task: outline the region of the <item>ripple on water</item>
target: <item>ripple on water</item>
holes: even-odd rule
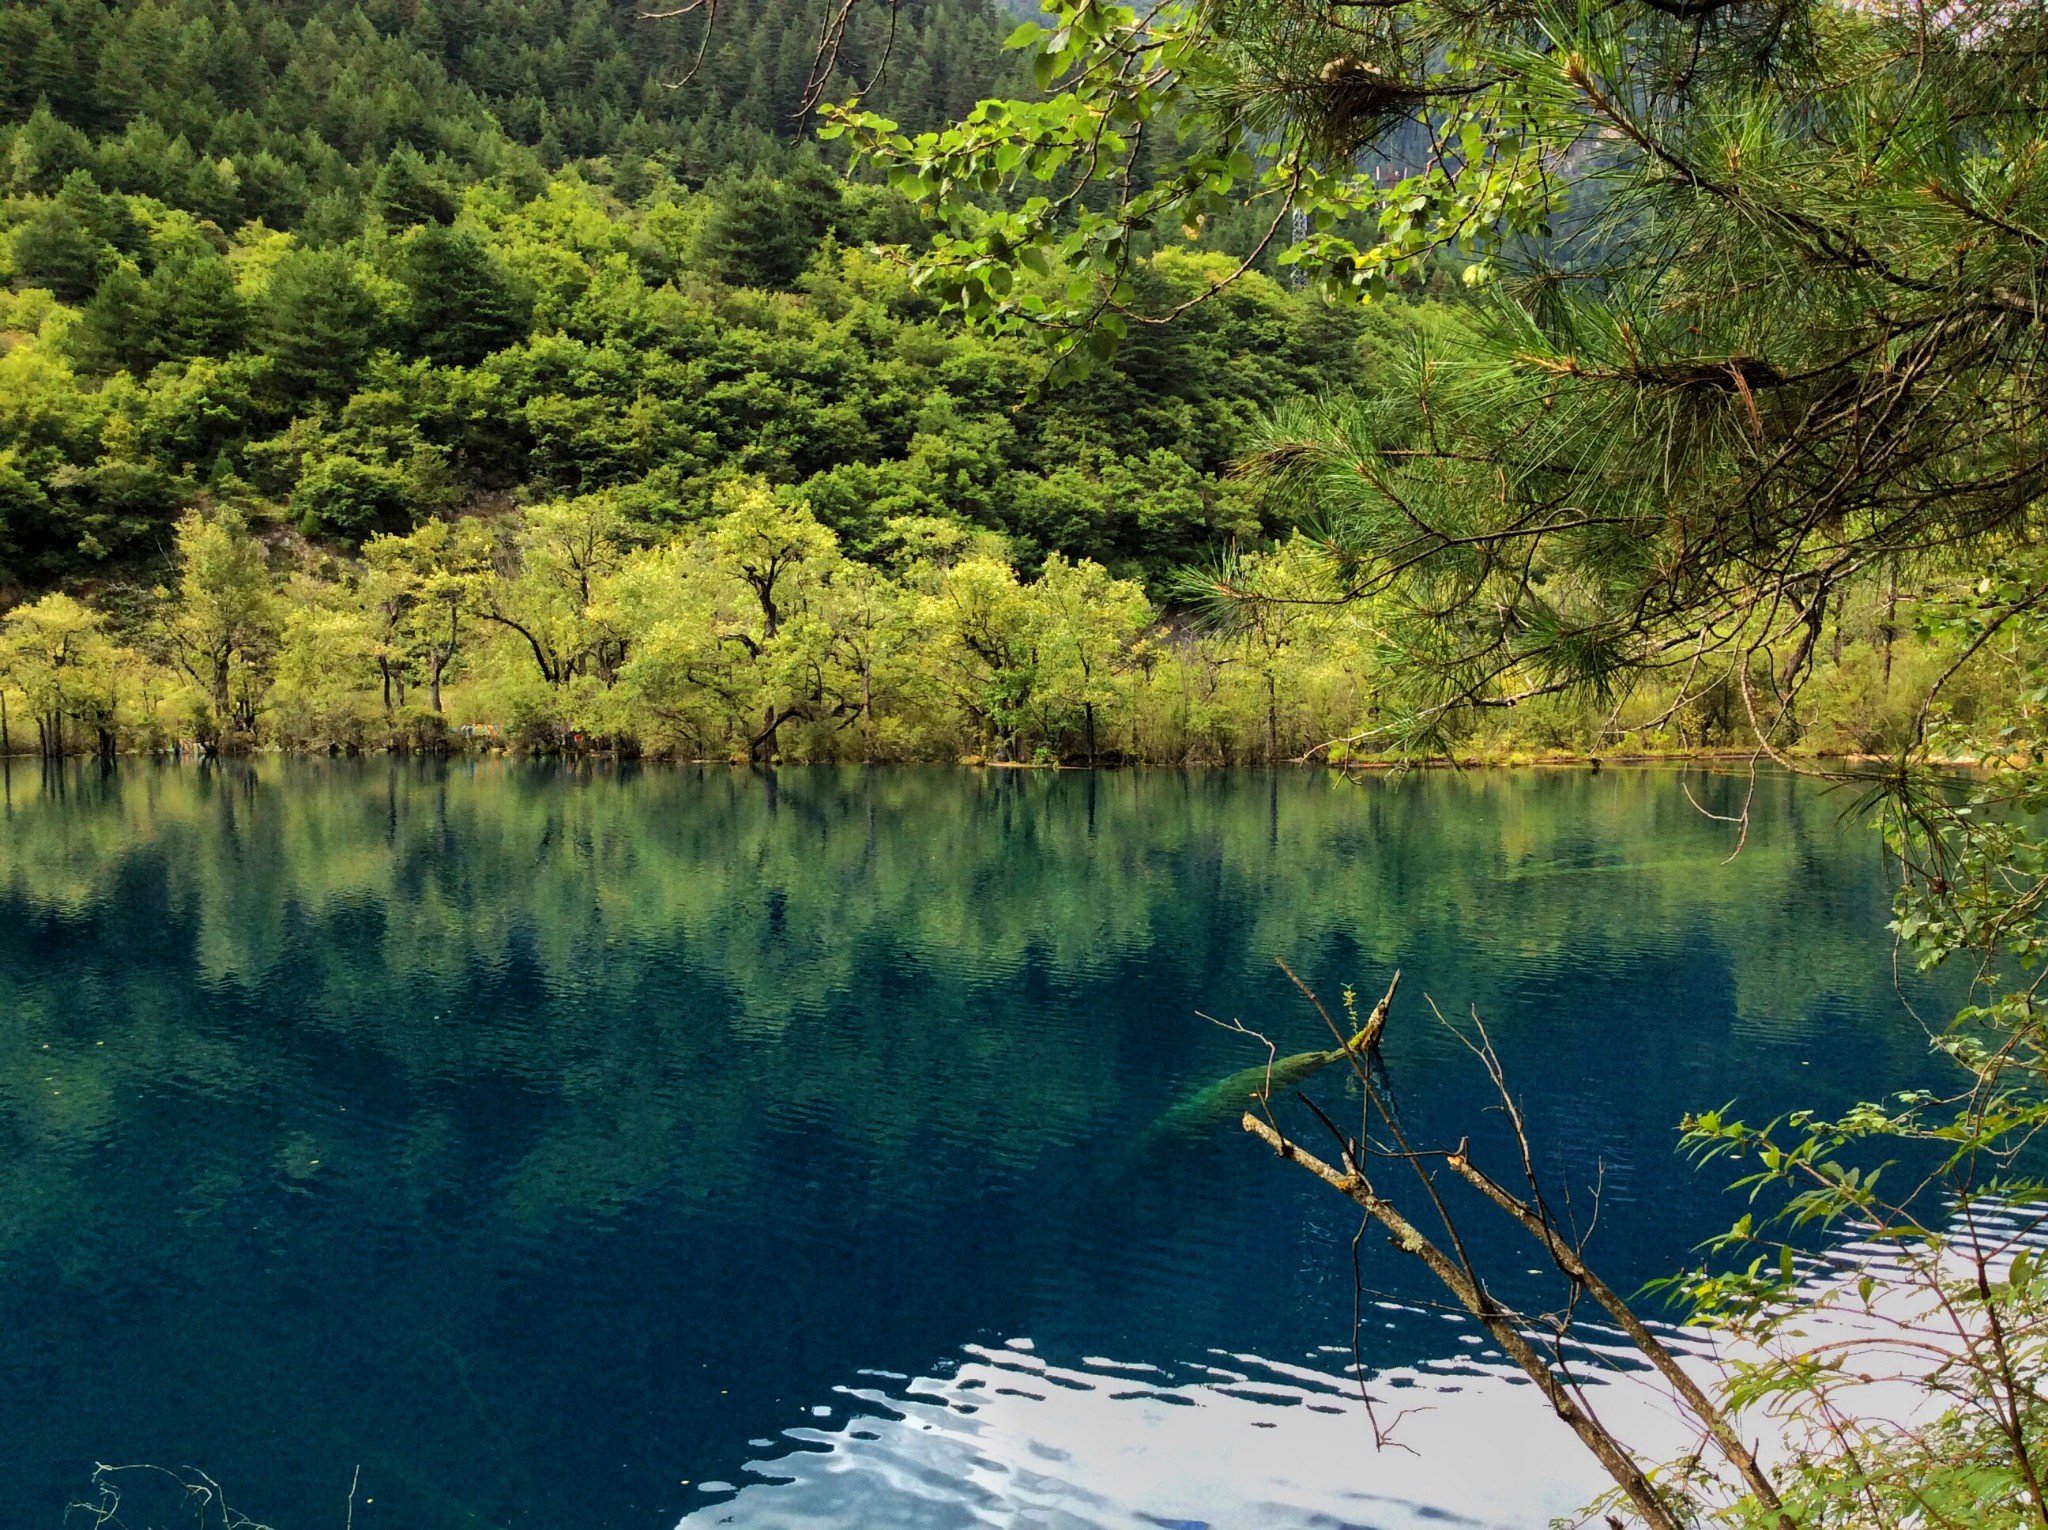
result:
[[[18,1498],[60,1519],[79,1461],[151,1457],[167,1437],[270,1524],[322,1524],[359,1461],[379,1514],[424,1530],[493,1521],[636,1530],[688,1513],[762,1524],[1396,1525],[1413,1520],[1538,1523],[1547,1509],[1459,1467],[1471,1431],[1494,1431],[1545,1485],[1577,1456],[1540,1441],[1541,1412],[1467,1325],[1397,1302],[1365,1313],[1373,1387],[1432,1465],[1372,1450],[1347,1369],[1351,1290],[1352,1208],[1251,1151],[1225,1111],[1200,1132],[1159,1127],[1259,1054],[1195,1013],[1241,1016],[1288,1052],[1329,1043],[1271,961],[1279,951],[1325,996],[1408,972],[1386,1062],[1405,1122],[1436,1143],[1482,1129],[1492,1092],[1420,1001],[1486,1016],[1540,1141],[1580,1188],[1607,1164],[1602,1268],[1632,1290],[1729,1220],[1670,1147],[1679,1111],[1735,1098],[1761,1116],[1918,1082],[1925,1036],[1894,1024],[1877,864],[1817,794],[1774,795],[1740,861],[1663,774],[1432,777],[1342,786],[1319,775],[739,772],[266,761],[199,772],[123,766],[132,814],[95,787],[17,809],[0,827],[0,1006],[21,1045],[0,1049],[0,1133],[9,1141],[0,1352],[0,1416]],[[1518,1235],[1474,1223],[1475,1258],[1533,1301]],[[1400,1296],[1425,1294],[1398,1257],[1368,1239],[1366,1283]],[[1045,1352],[957,1346],[1001,1331],[1042,1334]],[[1313,1090],[1345,1113],[1358,1099],[1332,1074]],[[1740,807],[1741,787],[1694,786],[1718,812]],[[1794,841],[1823,847],[1811,865],[1776,855]]]
[[[1399,1445],[1374,1451],[1371,1419],[1354,1382],[1340,1374],[1254,1355],[1215,1355],[1170,1380],[1160,1367],[1096,1356],[1068,1366],[1014,1349],[968,1346],[956,1372],[897,1389],[843,1388],[860,1412],[852,1427],[834,1433],[803,1426],[785,1432],[785,1453],[748,1464],[754,1478],[726,1501],[685,1515],[682,1524],[784,1527],[908,1526],[920,1530],[997,1526],[1052,1530],[1204,1530],[1256,1525],[1262,1530],[1421,1530],[1424,1526],[1533,1527],[1574,1509],[1601,1490],[1601,1478],[1560,1423],[1532,1403],[1524,1380],[1504,1366],[1460,1355],[1455,1380],[1415,1366],[1375,1374],[1368,1388],[1382,1425],[1393,1425]]]

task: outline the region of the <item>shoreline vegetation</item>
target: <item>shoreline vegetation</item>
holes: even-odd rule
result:
[[[470,760],[555,759],[582,763],[783,768],[858,765],[915,765],[972,770],[1016,771],[1301,769],[1356,773],[1388,773],[1410,770],[1600,770],[1611,767],[1771,765],[1756,749],[1712,748],[1597,752],[1508,750],[1484,753],[1354,755],[1336,765],[1320,757],[1237,761],[1137,759],[1103,756],[1095,760],[1008,760],[968,754],[952,759],[787,759],[748,762],[734,757],[593,748],[567,748],[546,752],[525,751],[508,744],[502,736],[458,735],[429,748],[388,743],[315,749],[262,744],[231,752],[209,752],[188,738],[162,748],[118,750],[109,754],[76,750],[50,756],[16,742],[10,751],[0,751],[0,763],[135,760],[185,764],[264,758]],[[1879,754],[1791,751],[1788,760],[1832,766],[1880,764],[1894,757]],[[1961,758],[1929,762],[1956,771],[1982,768],[1984,761]]]
[[[57,591],[0,617],[0,752],[21,755],[504,752],[749,763],[956,762],[996,766],[1325,764],[1340,767],[1751,758],[1741,680],[1683,694],[1651,675],[1606,698],[1590,690],[1464,713],[1425,748],[1379,731],[1382,713],[1399,711],[1399,657],[1376,601],[1264,600],[1199,621],[1093,561],[1048,554],[1033,578],[1011,561],[1002,538],[925,516],[892,521],[893,548],[869,562],[852,557],[806,503],[744,479],[719,490],[711,516],[666,536],[648,536],[604,493],[374,535],[350,558],[223,503],[188,510],[176,527],[172,582],[108,608]],[[1848,593],[1831,612],[1774,750],[1826,758],[1891,755],[1917,737],[1928,676],[1954,668],[1944,714],[1970,721],[2026,680],[2002,649],[1917,634],[1917,609],[1943,598],[1934,580],[1902,595],[1896,587]],[[1316,548],[1301,537],[1236,556],[1232,578],[1269,592],[1305,587]],[[1779,676],[1759,669],[1752,692],[1775,695]]]

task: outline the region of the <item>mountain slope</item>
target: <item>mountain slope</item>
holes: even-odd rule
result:
[[[532,177],[571,161],[602,159],[630,179],[649,158],[693,184],[724,172],[785,163],[823,9],[818,0],[753,0],[721,6],[702,68],[688,78],[704,24],[698,17],[648,21],[626,0],[270,0],[120,0],[9,0],[0,9],[0,160],[12,191],[50,193],[71,170],[90,168],[103,190],[141,193],[231,227],[250,218],[321,234],[341,233],[388,155],[409,145],[456,184],[507,172]],[[878,107],[919,126],[948,118],[1012,84],[999,42],[1009,23],[983,0],[905,0],[892,45],[880,10],[858,11],[828,91],[841,96],[875,72],[888,45],[888,67],[873,97]]]

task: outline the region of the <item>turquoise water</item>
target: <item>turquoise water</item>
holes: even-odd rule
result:
[[[1624,1288],[1667,1270],[1737,1208],[1672,1151],[1681,1112],[1734,1099],[1758,1115],[1924,1078],[1927,1041],[1894,990],[1875,837],[1811,784],[1765,777],[1746,848],[1687,803],[1676,771],[1436,773],[1349,783],[1320,774],[721,770],[269,760],[218,767],[9,768],[0,845],[0,1417],[19,1523],[57,1525],[101,1461],[204,1470],[242,1511],[281,1530],[336,1526],[670,1527],[686,1516],[748,1524],[1395,1524],[1403,1515],[1539,1525],[1590,1480],[1399,1256],[1368,1239],[1362,1351],[1383,1387],[1432,1396],[1419,1438],[1486,1432],[1490,1453],[1534,1452],[1556,1480],[1486,1496],[1466,1459],[1374,1456],[1348,1381],[1353,1305],[1347,1207],[1232,1129],[1157,1130],[1176,1103],[1263,1054],[1197,1014],[1241,1018],[1289,1052],[1328,1043],[1272,962],[1280,954],[1327,995],[1405,974],[1385,1053],[1404,1121],[1424,1138],[1488,1137],[1486,1082],[1428,1009],[1485,1015],[1558,1183],[1603,1191],[1593,1253]],[[1475,1213],[1467,1237],[1509,1295],[1535,1296],[1526,1249]],[[1748,782],[1692,772],[1693,796],[1731,813]]]

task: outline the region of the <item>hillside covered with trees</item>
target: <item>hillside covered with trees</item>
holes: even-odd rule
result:
[[[328,241],[354,233],[389,156],[410,147],[454,182],[542,175],[573,161],[605,160],[630,198],[651,160],[690,183],[787,164],[825,10],[816,0],[761,0],[723,7],[701,68],[691,69],[705,34],[698,20],[649,21],[631,0],[331,0],[11,0],[0,8],[0,108],[14,192],[48,190],[70,170],[89,167],[107,191],[146,195],[233,229],[251,218]],[[834,100],[873,80],[870,101],[916,129],[937,126],[1018,82],[999,44],[1011,23],[977,0],[912,0],[898,9],[893,38],[886,16],[855,16],[824,92]]]
[[[747,686],[689,667],[690,721],[566,703],[568,687],[612,688],[658,662],[603,606],[614,571],[701,548],[738,503],[803,524],[849,574],[925,587],[964,558],[1021,590],[1045,567],[1110,587],[1129,632],[1149,631],[1176,570],[1285,535],[1286,505],[1254,500],[1227,475],[1261,417],[1408,341],[1411,320],[1342,313],[1259,276],[1126,345],[1113,368],[1050,390],[1046,346],[967,330],[875,248],[921,241],[921,220],[898,195],[832,165],[798,118],[822,10],[765,3],[724,12],[700,68],[691,19],[656,25],[623,6],[173,3],[10,6],[0,11],[0,47],[20,61],[0,90],[0,599],[12,603],[10,689],[48,748],[155,746],[171,739],[354,745],[439,738],[404,718],[449,687],[475,699],[465,714],[539,746],[644,737],[690,752],[770,754],[790,738]],[[857,17],[828,90],[887,71],[872,97],[912,126],[949,120],[982,95],[1020,86],[986,5],[906,6],[891,40]],[[1018,732],[1042,698],[1006,664],[978,699],[884,730],[866,676],[858,753],[1131,752],[1092,733],[1094,705]],[[196,525],[257,548],[271,619],[200,678],[179,657],[179,590]],[[532,556],[562,514],[596,528],[566,626],[539,640],[485,587],[552,577]],[[1233,268],[1193,245],[1154,253],[1138,280],[1164,304],[1196,298]],[[104,685],[31,617],[52,592],[125,658]],[[1244,718],[1266,753],[1303,746],[1314,727],[1272,689]],[[843,728],[850,703],[815,673],[784,702],[786,715]],[[314,646],[325,701],[289,700],[291,632]],[[426,660],[397,631],[446,608],[454,629]],[[425,607],[388,587],[393,557],[438,584]],[[546,704],[504,689],[530,665]],[[755,642],[783,638],[775,614],[757,612]],[[726,637],[721,664],[764,660]],[[339,611],[383,613],[338,635]],[[191,688],[169,714],[150,697]]]
[[[930,224],[875,173],[852,174],[798,117],[824,11],[766,0],[722,13],[699,68],[697,18],[652,24],[630,6],[489,3],[67,4],[0,8],[0,47],[18,61],[0,92],[0,605],[8,749],[443,747],[468,733],[536,749],[652,750],[694,757],[1276,760],[1369,726],[1390,637],[1387,608],[1326,600],[1309,539],[1290,543],[1302,495],[1233,476],[1271,418],[1473,337],[1476,311],[1459,299],[1337,307],[1219,252],[1218,223],[1144,253],[1126,274],[1128,305],[1181,317],[1128,329],[1111,362],[1049,387],[1059,347],[1042,335],[965,327],[888,247],[920,249]],[[855,9],[828,95],[890,66],[868,101],[910,129],[952,121],[983,95],[1028,88],[992,8],[947,0],[885,13]],[[1878,749],[1911,723],[1890,685],[1895,665],[1933,662],[1902,633],[1897,584],[1834,612],[1825,683],[1800,722],[1817,748]],[[1627,711],[1561,698],[1467,739],[1489,749],[1711,748],[1738,733],[1732,685],[1671,710],[1654,694]],[[1214,629],[1175,611],[1177,582],[1200,566],[1281,595]],[[1015,293],[1071,302],[1056,278],[1018,270]]]
[[[846,250],[918,238],[918,222],[893,195],[845,181],[793,135],[818,19],[797,7],[758,6],[722,16],[714,51],[693,75],[687,24],[650,25],[630,7],[234,6],[13,7],[0,14],[0,45],[30,66],[8,75],[0,268],[12,293],[0,317],[0,588],[113,578],[162,556],[177,515],[234,479],[307,534],[351,545],[370,533],[566,492],[627,489],[650,523],[701,514],[712,482],[739,472],[806,495],[859,548],[890,513],[932,512],[1010,534],[1026,563],[1055,548],[1153,574],[1247,525],[1213,481],[1256,411],[1342,361],[1356,330],[1273,291],[1127,362],[1119,382],[1036,409],[1025,404],[1044,367],[1029,347],[988,347],[936,322],[936,306],[874,269],[848,277]],[[992,13],[940,7],[907,11],[879,95],[912,120],[941,117],[1007,82]],[[840,50],[843,71],[879,65],[858,34]],[[1160,282],[1200,289],[1199,266],[1161,272]]]
[[[841,185],[819,167],[801,165],[785,180],[748,179],[694,194],[665,180],[633,208],[570,169],[529,197],[493,182],[467,187],[448,224],[414,205],[451,192],[403,191],[388,172],[365,229],[337,246],[247,223],[230,239],[190,213],[99,189],[88,171],[72,171],[51,196],[19,199],[0,380],[0,563],[17,589],[119,572],[167,548],[167,530],[187,507],[248,491],[305,534],[342,546],[439,515],[488,512],[566,492],[619,491],[650,530],[702,515],[715,484],[746,474],[805,499],[858,549],[894,514],[929,514],[1005,533],[1028,564],[1052,549],[1153,576],[1233,535],[1257,531],[1239,495],[1217,481],[1262,406],[1314,387],[1320,368],[1349,363],[1356,327],[1273,286],[1246,287],[1227,308],[1160,336],[1088,387],[1027,402],[1046,365],[1031,346],[963,333],[893,270],[856,250],[900,210],[885,193]],[[1199,256],[1161,262],[1153,279],[1199,292],[1213,263]]]

